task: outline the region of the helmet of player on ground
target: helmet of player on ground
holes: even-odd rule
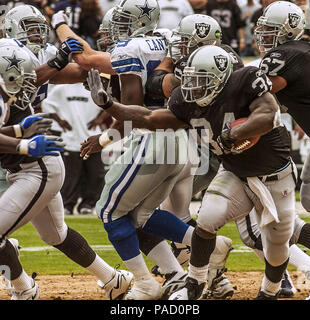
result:
[[[12,9],[6,14],[5,19],[4,26],[6,34],[10,37],[18,39],[22,43],[35,54],[46,45],[48,38],[50,28],[46,19],[38,9],[33,6],[29,5],[21,5]]]
[[[12,39],[5,39],[0,39],[0,86],[7,96],[11,98],[16,97],[18,100],[18,104],[13,105],[23,110],[27,108],[30,102],[30,97],[38,90],[34,84],[37,79],[32,60],[28,53],[23,49]]]
[[[213,18],[207,15],[201,14],[193,14],[183,18],[179,23],[178,27],[174,31],[172,36],[174,40],[170,43],[169,50],[171,58],[175,61],[183,57],[189,56],[191,53],[199,47],[205,45],[221,45],[222,33],[221,28],[218,22]]]
[[[260,52],[266,52],[279,45],[292,40],[298,40],[303,36],[305,25],[305,16],[301,8],[293,3],[284,1],[276,1],[278,2],[271,3],[264,11],[262,16],[257,20],[257,27],[255,30],[255,38]]]
[[[99,38],[97,41],[97,47],[99,51],[107,51],[107,49],[111,47],[114,43],[110,34],[110,22],[111,22],[114,9],[114,7],[108,10],[105,14],[99,27],[99,31],[98,32]]]
[[[113,13],[111,23],[111,33],[113,41],[120,40],[125,40],[133,37],[145,35],[156,28],[159,20],[160,12],[160,8],[157,0],[122,0],[119,5],[115,7]]]
[[[204,107],[210,105],[220,92],[221,92],[233,71],[233,67],[230,55],[224,50],[218,46],[208,45],[197,49],[189,56],[186,67],[184,68],[181,79],[181,89],[185,102],[196,103],[201,107]]]

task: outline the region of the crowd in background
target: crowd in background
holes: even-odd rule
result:
[[[79,144],[88,137],[109,127],[113,120],[94,105],[91,106],[92,111],[86,115],[85,103],[93,105],[89,92],[81,85],[50,86],[48,97],[41,106],[42,111],[53,113],[54,125],[52,133],[62,135],[67,144],[67,149],[63,156],[67,173],[65,182],[62,191],[66,213],[71,215],[76,209],[79,214],[91,213],[95,204],[99,197],[104,179],[105,171],[99,158],[92,157],[92,161],[83,161],[79,156]],[[217,20],[221,26],[223,35],[222,43],[229,45],[244,58],[245,63],[258,57],[258,53],[253,36],[253,31],[258,19],[262,14],[263,10],[272,0],[158,0],[161,12],[158,28],[175,29],[182,18],[194,13],[208,14]],[[16,0],[0,0],[0,5],[6,5],[9,9],[21,4],[29,4],[38,8],[46,17],[49,22],[53,14],[61,10],[68,12],[69,18],[69,26],[89,43],[92,48],[97,49],[96,44],[98,37],[98,29],[104,15],[110,8],[116,6],[120,0],[26,0],[22,1]],[[292,152],[295,161],[300,168],[310,150],[310,140],[290,117],[288,124],[292,139]],[[309,0],[295,0],[293,1],[305,11],[307,21],[310,21]],[[49,41],[57,46],[58,42],[55,33],[51,30]],[[57,99],[63,94],[65,99]],[[304,37],[308,37],[308,30]]]

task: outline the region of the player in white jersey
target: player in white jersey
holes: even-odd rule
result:
[[[118,42],[111,52],[111,66],[114,70],[108,73],[119,73],[121,85],[121,101],[126,104],[134,103],[150,107],[159,105],[157,101],[149,101],[148,97],[144,95],[144,85],[148,75],[160,62],[166,54],[166,43],[161,37],[149,37],[149,33],[155,28],[159,13],[157,1],[125,0],[114,10],[111,29],[112,38]],[[154,203],[158,204],[169,194],[168,190],[176,180],[176,172],[180,172],[182,165],[176,166],[168,172],[165,166],[151,165],[154,173],[161,167],[161,171],[157,175],[157,179],[150,180],[143,182],[141,174],[131,183],[121,200],[121,206],[127,212],[141,204],[140,209],[144,209],[142,201],[148,191],[144,188],[143,192],[133,192],[137,183],[141,187],[147,184],[150,189],[159,186],[162,182],[163,177],[167,177],[167,185],[148,197],[148,209],[143,218],[144,220],[154,209]],[[140,271],[135,282],[135,286],[127,298],[132,299],[157,299],[160,295],[158,283],[153,281],[144,263],[140,263],[143,256],[137,254],[137,261],[130,268],[141,264]],[[167,259],[162,258],[161,264],[168,274],[177,273],[182,277],[186,274],[171,253],[170,249],[162,238],[157,238],[158,248],[146,248],[148,241],[138,241],[145,245],[143,252],[147,251],[147,257],[153,256],[152,260],[157,263],[159,255],[155,251],[160,249],[163,257],[162,250],[166,250],[166,254],[171,256]],[[74,60],[86,67],[91,67],[107,72],[108,58],[107,54],[102,52],[93,52],[84,44],[84,52]],[[144,138],[143,147],[145,142],[149,143],[151,133],[147,130],[134,130],[134,134],[130,136],[131,146],[131,153]],[[58,25],[52,22],[60,39],[69,36],[76,37],[64,24],[60,25],[59,14],[56,14],[58,21]],[[116,186],[114,179],[107,182],[99,206],[104,202],[105,195]],[[126,171],[126,166],[115,166],[114,171],[114,176]],[[145,147],[147,155],[156,154],[154,149]],[[122,122],[116,122],[113,127],[122,130]],[[123,214],[116,208],[113,220]],[[110,217],[108,213],[103,216],[104,221]],[[184,142],[188,138],[184,136],[180,139]],[[132,247],[130,254],[132,254],[132,250],[136,250],[136,246]],[[187,231],[188,225],[182,225]],[[166,152],[164,145],[161,151]],[[126,178],[130,180],[134,176]],[[57,19],[53,17],[52,21]]]
[[[0,198],[0,206],[1,216],[9,218],[1,220],[0,229],[0,239],[5,251],[0,256],[0,265],[8,265],[11,270],[11,282],[13,286],[12,299],[37,299],[39,295],[39,289],[34,280],[25,273],[21,266],[17,256],[16,245],[8,245],[7,237],[14,231],[30,221],[37,230],[42,240],[60,250],[72,260],[88,270],[104,283],[104,288],[109,299],[115,299],[125,293],[129,286],[132,278],[132,274],[122,270],[118,271],[111,267],[96,254],[81,235],[67,226],[64,220],[64,210],[60,190],[62,186],[65,172],[62,157],[38,157],[34,158],[14,156],[0,154],[1,167],[8,169],[7,178],[11,185]],[[39,72],[45,69],[46,73],[40,76],[38,82],[44,83],[50,77],[59,83],[68,79],[68,75],[72,70],[72,81],[77,81],[78,77],[74,78],[73,75],[81,75],[79,65],[69,65],[69,54],[76,48],[78,52],[82,50],[77,40],[71,39],[64,42],[54,57],[50,58],[49,51],[45,45],[45,19],[36,8],[29,6],[20,6],[8,12],[5,23],[6,31],[20,40],[10,39],[18,47],[26,52],[25,46],[34,54],[30,57],[38,63],[43,63],[43,59],[48,59],[47,64],[39,67]],[[18,99],[12,107],[8,124],[13,124],[14,129],[18,129],[17,124],[26,116],[32,113],[28,95],[28,99]],[[21,62],[12,57],[12,64],[17,65]],[[15,130],[16,136],[20,137],[22,130]],[[26,82],[26,87],[30,85]]]

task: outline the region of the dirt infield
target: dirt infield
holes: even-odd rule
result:
[[[88,275],[76,275],[49,276],[37,275],[36,280],[40,287],[41,291],[41,300],[106,300],[106,297],[102,289],[97,286],[95,277]],[[261,281],[263,274],[262,272],[226,272],[227,277],[231,282],[235,290],[232,300],[248,300],[256,297]],[[304,300],[309,295],[310,291],[306,289],[306,287],[310,288],[306,282],[302,277],[298,276],[301,273],[293,272],[289,272],[297,289],[297,293],[289,300]],[[5,290],[1,286],[0,293],[0,300],[8,300],[10,299]],[[161,278],[157,277],[158,282],[162,282]]]

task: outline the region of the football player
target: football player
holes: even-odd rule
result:
[[[10,211],[10,218],[3,224],[0,232],[2,245],[8,243],[7,237],[14,231],[31,220],[43,241],[54,246],[65,254],[71,259],[88,270],[104,283],[104,289],[109,299],[115,299],[126,292],[132,280],[132,274],[122,270],[116,270],[110,266],[94,252],[83,237],[78,233],[67,226],[64,220],[64,210],[60,192],[64,176],[64,165],[61,157],[39,157],[33,158],[2,153],[0,155],[1,167],[8,170],[7,177],[10,185],[0,199],[5,204],[1,205],[1,213],[4,217]],[[47,26],[45,19],[37,9],[31,6],[19,6],[8,12],[5,18],[5,29],[7,33],[18,38],[4,40],[26,51],[31,58],[39,74],[41,66],[51,71],[40,77],[40,82],[44,82],[49,79],[50,75],[64,72],[67,66],[73,80],[78,82],[85,80],[85,72],[77,64],[69,65],[69,56],[72,51],[79,52],[83,49],[77,41],[69,40],[62,44],[59,52],[45,43]],[[14,290],[13,299],[37,299],[39,295],[38,285],[23,271],[16,254],[16,250],[9,245],[3,252],[1,256],[1,264],[8,265],[14,272],[12,283]],[[16,138],[20,138],[24,132],[17,126],[26,116],[33,114],[33,109],[29,103],[30,99],[35,103],[41,101],[46,95],[47,84],[40,87],[46,87],[39,90],[26,99],[22,97],[16,101],[10,110],[10,115],[7,124],[13,126]],[[60,82],[69,79],[65,77],[56,80]],[[12,56],[13,63],[18,64]],[[121,285],[115,287],[121,280]],[[17,202],[12,203],[13,197]],[[24,186],[30,184],[29,188]]]
[[[198,126],[203,126],[211,132],[210,143],[222,162],[221,168],[205,194],[195,230],[192,237],[189,276],[186,280],[184,288],[174,293],[170,298],[179,300],[198,299],[201,295],[206,279],[206,271],[210,256],[215,246],[216,232],[226,223],[248,214],[253,208],[253,201],[258,196],[264,205],[257,208],[257,218],[262,227],[262,238],[266,264],[265,273],[257,299],[276,299],[289,256],[289,240],[293,232],[294,216],[294,196],[296,168],[290,157],[289,141],[286,129],[280,125],[279,106],[270,93],[271,84],[267,77],[256,68],[245,68],[232,72],[231,58],[227,52],[217,46],[206,46],[194,51],[188,60],[187,67],[183,72],[181,86],[174,90],[169,101],[168,109],[163,109],[152,111],[135,106],[125,106],[110,100],[105,92],[100,87],[99,75],[93,70],[89,77],[93,77],[92,94],[94,101],[119,120],[133,120],[133,126],[154,130],[158,128],[174,130]],[[259,136],[259,142],[251,148],[240,153],[234,146],[239,140]],[[249,117],[240,127],[231,128],[229,122],[242,117]],[[286,191],[286,197],[280,197],[284,187]],[[230,99],[231,95],[238,99]],[[262,155],[265,161],[260,161]]]

